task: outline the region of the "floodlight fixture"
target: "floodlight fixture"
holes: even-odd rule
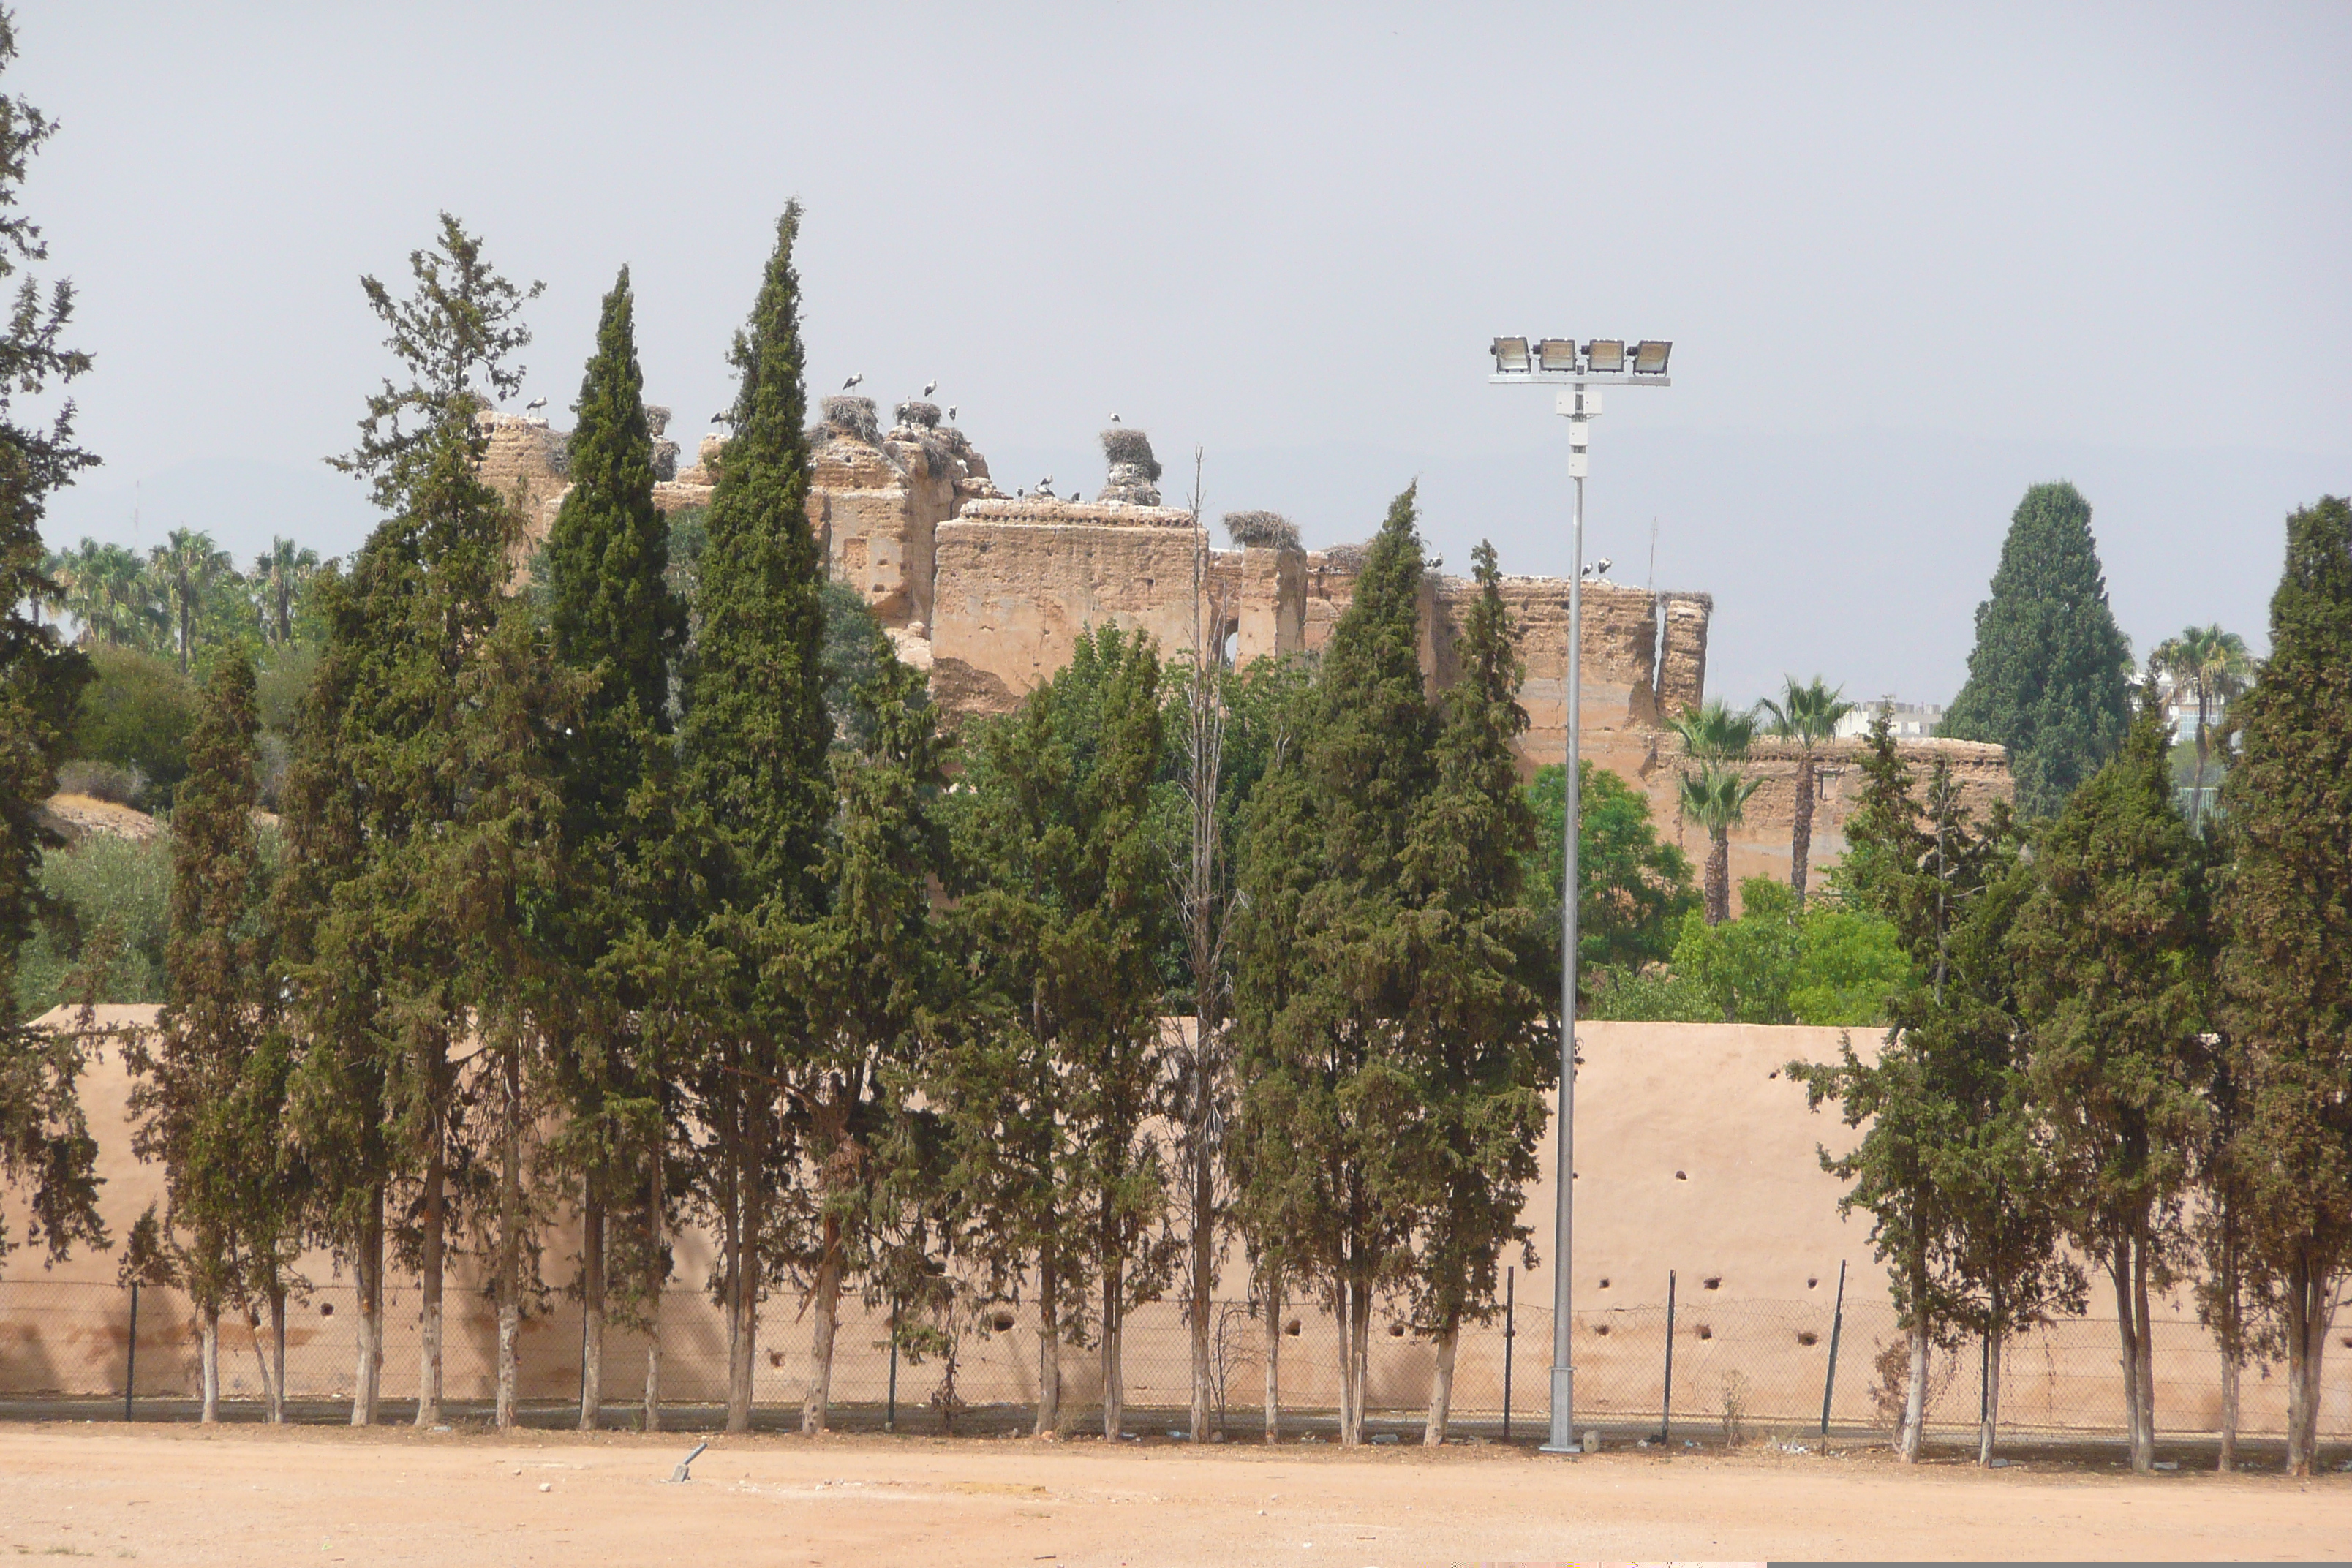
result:
[[[1496,337],[1491,345],[1496,374],[1528,374],[1531,368],[1529,339],[1523,337]]]
[[[1644,340],[1634,346],[1633,369],[1634,374],[1662,375],[1665,374],[1672,347],[1671,341]]]
[[[1578,368],[1578,353],[1576,340],[1545,339],[1535,344],[1538,367],[1547,374],[1573,374]]]
[[[1586,344],[1586,356],[1589,369],[1595,374],[1622,374],[1625,366],[1626,354],[1624,340],[1594,340]]]

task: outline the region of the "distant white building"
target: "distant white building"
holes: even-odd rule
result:
[[[2158,676],[2158,688],[2166,716],[2175,740],[2193,742],[2197,731],[2198,707],[2193,688],[2180,684],[2168,672]],[[2221,729],[2228,706],[2227,700],[2218,696],[2213,699],[2206,717],[2209,731]]]
[[[1883,713],[1889,719],[1891,732],[1896,739],[1934,737],[1946,713],[1944,704],[1915,704],[1899,701],[1890,696],[1877,700],[1857,703],[1852,711],[1839,721],[1834,732],[1840,739],[1864,736],[1876,718]]]

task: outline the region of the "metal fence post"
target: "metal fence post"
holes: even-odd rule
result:
[[[139,1282],[135,1279],[131,1282],[130,1320],[124,1399],[124,1419],[127,1424],[133,1419],[132,1401],[135,1385],[136,1343],[139,1301]]]
[[[1675,1275],[1670,1268],[1666,1323],[1666,1338],[1664,1389],[1662,1402],[1662,1421],[1661,1444],[1670,1441],[1671,1423],[1671,1398],[1675,1307]]]
[[[1847,1264],[1842,1259],[1833,1317],[1832,1333],[1830,1345],[1820,1430],[1822,1437],[1828,1435],[1834,1381],[1842,1329],[1843,1294]]]
[[[1515,1268],[1507,1268],[1506,1316],[1502,1402],[1502,1441],[1509,1443],[1511,1424],[1513,1354],[1515,1333]]]

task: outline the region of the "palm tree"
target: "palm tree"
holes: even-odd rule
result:
[[[155,547],[150,556],[150,570],[166,613],[175,620],[178,664],[184,674],[190,668],[195,622],[205,599],[217,580],[234,572],[230,553],[216,547],[207,533],[182,528],[172,531],[164,544]]]
[[[138,556],[124,546],[99,542],[85,537],[77,549],[63,553],[58,579],[64,590],[64,610],[79,624],[79,642],[144,647],[157,621],[156,607]]]
[[[1728,919],[1728,828],[1743,821],[1746,804],[1760,784],[1720,762],[1704,762],[1696,773],[1685,773],[1680,779],[1680,805],[1685,817],[1700,826],[1709,835],[1710,847],[1704,873],[1705,920],[1709,926],[1719,925]]]
[[[1746,758],[1759,726],[1755,715],[1734,710],[1717,698],[1669,721],[1669,727],[1681,740],[1687,766],[1682,777],[1681,800],[1684,816],[1708,831],[1710,847],[1704,875],[1706,918],[1710,926],[1728,919],[1728,829],[1744,818],[1744,806],[1758,786],[1728,764]]]
[[[253,579],[262,588],[264,632],[272,642],[280,645],[292,641],[292,614],[302,589],[321,567],[318,552],[275,535],[268,552],[254,557]]]
[[[1800,753],[1792,820],[1790,885],[1798,910],[1801,912],[1806,900],[1816,777],[1816,751],[1819,745],[1834,735],[1838,721],[1854,710],[1854,704],[1842,700],[1842,689],[1828,689],[1820,675],[1805,685],[1784,674],[1784,692],[1780,699],[1764,698],[1757,706],[1776,736],[1798,742]]]
[[[2209,733],[2217,710],[2245,693],[2254,674],[2253,662],[2242,637],[2213,624],[2201,627],[2192,626],[2158,646],[2152,658],[2157,668],[2171,677],[2176,692],[2185,689],[2194,693],[2197,705],[2195,741],[2197,769],[2190,813],[2192,827],[2200,822],[2202,800],[2208,790]]]

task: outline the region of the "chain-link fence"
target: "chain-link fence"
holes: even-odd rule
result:
[[[1789,1302],[1717,1299],[1701,1288],[1673,1307],[1634,1304],[1578,1312],[1572,1336],[1578,1424],[1624,1435],[1661,1432],[1711,1440],[1831,1426],[1844,1431],[1891,1428],[1907,1370],[1907,1345],[1885,1301]],[[133,1292],[106,1285],[0,1280],[0,1405],[19,1415],[126,1395],[173,1414],[201,1388],[195,1321],[184,1293],[150,1288]],[[997,1308],[961,1326],[950,1354],[895,1352],[886,1314],[845,1300],[831,1384],[837,1422],[908,1431],[1005,1431],[1027,1425],[1036,1401],[1042,1361],[1033,1312]],[[2000,1426],[2017,1433],[2117,1435],[2124,1429],[2119,1345],[2114,1322],[2067,1319],[2017,1336],[2004,1347]],[[1551,1313],[1528,1307],[1465,1330],[1457,1352],[1451,1410],[1458,1428],[1487,1435],[1539,1435],[1548,1422]],[[1181,1303],[1158,1301],[1131,1313],[1121,1340],[1122,1381],[1131,1431],[1183,1426],[1191,1397],[1191,1332]],[[321,1419],[353,1393],[356,1304],[349,1288],[327,1288],[289,1305],[285,1355],[288,1398]],[[726,1399],[725,1321],[705,1294],[673,1290],[662,1300],[658,1386],[668,1420],[692,1426]],[[1339,1401],[1339,1326],[1328,1314],[1300,1306],[1283,1314],[1276,1340],[1281,1413],[1291,1430],[1328,1429]],[[2221,1425],[2221,1358],[2210,1336],[2193,1321],[2156,1324],[2158,1429],[2175,1437],[2213,1434]],[[519,1344],[519,1395],[543,1420],[577,1406],[585,1344],[579,1305],[558,1295],[525,1318]],[[1262,1432],[1268,1343],[1262,1318],[1243,1302],[1217,1302],[1212,1321],[1213,1386],[1221,1426],[1236,1439]],[[753,1381],[761,1425],[795,1424],[807,1383],[811,1328],[802,1300],[782,1292],[763,1305]],[[1436,1347],[1386,1319],[1374,1326],[1367,1366],[1367,1409],[1378,1426],[1416,1421],[1427,1406],[1436,1369]],[[496,1318],[482,1297],[452,1289],[446,1300],[444,1398],[461,1410],[488,1400],[495,1384]],[[1948,1431],[1978,1424],[1983,1386],[1981,1349],[1971,1343],[1932,1355],[1927,1421]],[[390,1416],[413,1406],[419,1368],[418,1295],[413,1287],[387,1291],[383,1395]],[[264,1396],[269,1327],[234,1312],[222,1321],[222,1398],[248,1415]],[[607,1422],[634,1425],[646,1384],[649,1339],[642,1331],[608,1325],[600,1353]],[[1102,1386],[1098,1347],[1065,1344],[1060,1352],[1063,1423],[1076,1431],[1099,1423]],[[2240,1430],[2250,1437],[2284,1432],[2284,1369],[2257,1363],[2243,1372]],[[2332,1361],[2319,1421],[2323,1441],[2352,1439],[2352,1353]]]

